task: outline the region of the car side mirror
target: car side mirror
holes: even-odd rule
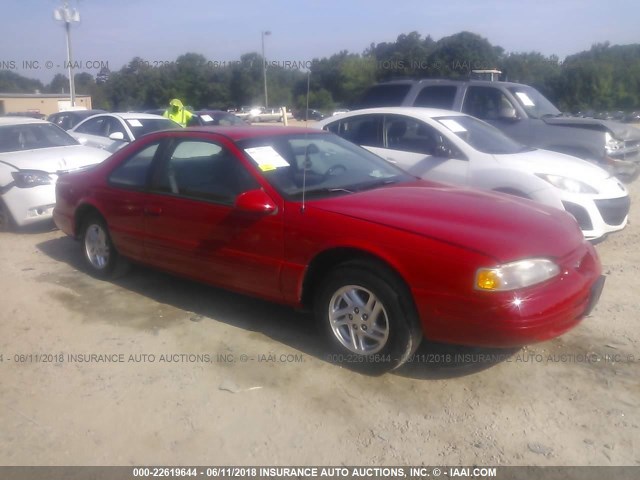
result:
[[[276,211],[277,207],[275,203],[268,194],[261,189],[256,189],[241,193],[236,199],[235,206],[238,210],[251,213],[270,214]]]
[[[499,119],[504,120],[511,121],[515,121],[519,120],[517,113],[515,109],[516,108],[508,107],[504,107],[506,108],[501,108],[499,112]]]
[[[124,134],[121,132],[114,132],[110,134],[108,138],[112,140],[120,141],[124,141]]]
[[[78,143],[82,145],[86,145],[88,141],[87,138],[83,137],[78,137],[80,138],[77,138]]]

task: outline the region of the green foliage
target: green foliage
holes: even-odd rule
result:
[[[9,93],[34,93],[36,90],[43,91],[44,87],[40,81],[27,78],[20,75],[10,70],[0,70],[0,92]]]
[[[310,62],[309,107],[324,110],[356,104],[366,88],[377,82],[402,77],[434,77],[467,78],[472,69],[499,68],[508,80],[528,84],[537,88],[563,110],[596,109],[640,109],[640,44],[612,46],[607,43],[593,45],[590,50],[567,57],[563,63],[554,55],[548,57],[536,52],[508,53],[479,35],[464,31],[436,41],[415,31],[397,36],[396,41],[372,44],[361,54],[344,51]],[[76,91],[80,94],[91,94],[94,107],[123,111],[166,107],[171,98],[179,98],[192,108],[221,108],[264,105],[264,59],[257,53],[243,54],[239,61],[222,64],[211,62],[199,53],[185,53],[172,62],[158,65],[136,57],[118,71],[101,70],[95,79],[87,72],[75,75]],[[269,106],[305,107],[307,103],[307,89],[308,71],[298,69],[299,65],[268,62],[266,66]],[[65,75],[57,74],[47,86],[9,71],[0,71],[0,91],[10,93],[42,91],[52,93],[68,92],[68,81]]]

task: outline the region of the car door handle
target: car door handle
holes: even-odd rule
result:
[[[397,164],[398,162],[392,158],[386,157],[385,159],[389,162],[393,164]]]
[[[162,208],[158,206],[146,206],[144,209],[144,214],[148,216],[157,216],[161,215],[162,211]]]

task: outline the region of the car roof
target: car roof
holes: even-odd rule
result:
[[[326,133],[313,128],[297,127],[267,126],[248,126],[220,126],[198,127],[190,127],[183,129],[166,130],[158,133],[194,131],[201,132],[217,133],[223,135],[233,141],[243,140],[249,138],[255,138],[302,134],[306,133],[311,134]]]
[[[51,123],[47,121],[29,117],[15,116],[8,116],[4,117],[0,117],[0,126],[8,125],[31,124],[44,124]]]
[[[441,84],[447,85],[454,84],[472,84],[478,86],[495,86],[518,87],[527,87],[534,88],[529,85],[520,83],[496,80],[492,81],[490,80],[464,79],[452,79],[440,78],[436,79],[430,78],[424,79],[400,79],[377,83],[371,87],[374,87],[388,85],[399,85],[428,84],[436,85]]]
[[[231,115],[233,115],[232,113],[221,110],[215,109],[203,109],[199,110],[197,110],[192,112],[192,113],[197,114],[218,113],[223,113]]]
[[[464,113],[455,111],[433,108],[423,107],[382,107],[353,110],[330,117],[326,120],[352,117],[364,114],[398,114],[431,118],[445,116],[468,116]]]
[[[129,119],[151,119],[166,118],[159,115],[145,113],[129,112],[111,112],[113,113],[108,113],[98,114],[101,115],[114,116],[119,117],[126,120]]]

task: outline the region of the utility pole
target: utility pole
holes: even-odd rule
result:
[[[58,21],[62,21],[65,23],[68,71],[69,75],[70,89],[70,103],[73,108],[75,105],[75,86],[73,70],[71,41],[70,34],[70,27],[72,22],[80,22],[79,10],[70,8],[67,0],[65,0],[64,5],[54,10],[54,19]]]
[[[263,69],[264,93],[264,103],[265,103],[264,107],[267,108],[268,106],[267,79],[266,69],[265,46],[265,36],[271,35],[271,31],[261,31],[262,47]]]

